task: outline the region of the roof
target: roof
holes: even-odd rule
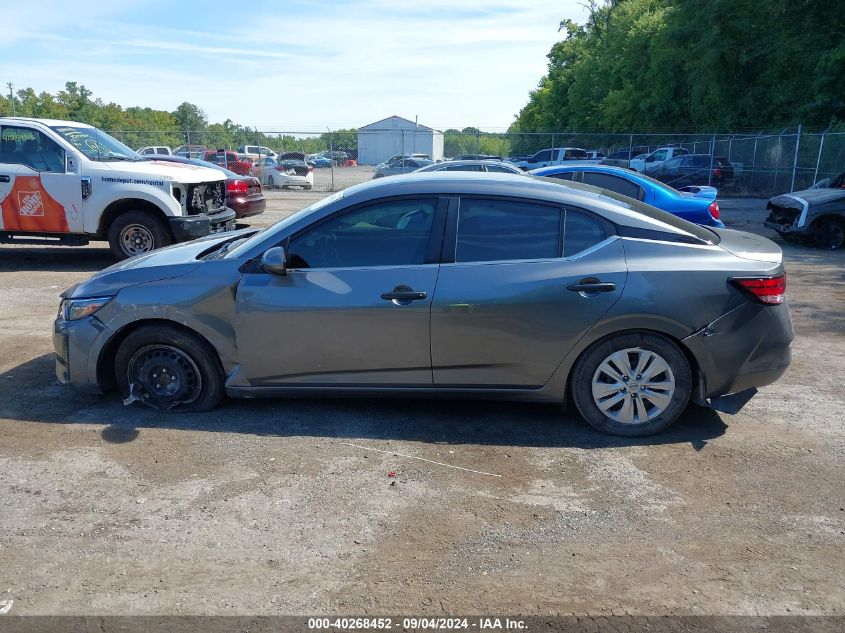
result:
[[[27,117],[12,117],[2,116],[0,120],[3,123],[15,122],[28,123],[39,123],[50,127],[63,125],[86,128],[93,128],[93,126],[79,122],[63,120],[49,119],[43,119]]]
[[[428,131],[440,133],[440,132],[431,128],[397,115],[393,115],[358,128],[358,131],[369,129],[378,130],[389,130],[394,129],[390,126],[380,126],[378,125],[395,119],[407,123],[409,126],[419,128]]]

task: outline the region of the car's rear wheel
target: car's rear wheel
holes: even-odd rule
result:
[[[833,218],[823,218],[813,223],[815,243],[818,247],[833,250],[842,248],[845,243],[845,222],[839,221]]]
[[[572,399],[580,413],[591,426],[607,434],[627,436],[646,436],[662,431],[676,421],[687,405],[691,391],[692,373],[688,360],[676,344],[665,336],[644,332],[634,332],[614,335],[595,344],[586,350],[576,363],[571,380]]]
[[[266,186],[271,189],[275,189],[276,187],[274,179],[272,175],[268,175],[266,182]]]
[[[122,260],[132,256],[145,253],[172,244],[173,240],[168,228],[160,219],[145,211],[130,211],[119,216],[113,221],[108,230],[108,240],[111,252],[116,259]]]
[[[217,355],[207,342],[196,336],[170,325],[147,325],[129,334],[118,349],[115,360],[115,367],[117,383],[127,402],[136,402],[150,406],[161,411],[174,411],[186,412],[211,410],[218,404],[224,394],[224,376]]]

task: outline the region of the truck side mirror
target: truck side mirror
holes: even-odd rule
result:
[[[280,246],[276,246],[271,248],[264,252],[260,261],[261,268],[266,272],[282,276],[286,275],[286,256],[284,248]]]

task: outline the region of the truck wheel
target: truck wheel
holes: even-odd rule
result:
[[[166,225],[159,219],[146,211],[131,211],[120,215],[111,224],[108,231],[108,240],[112,254],[119,261],[139,254],[146,253],[173,243],[173,239]]]
[[[603,433],[633,437],[646,436],[659,432],[673,424],[685,409],[689,399],[692,383],[691,369],[685,356],[675,343],[663,336],[642,332],[632,332],[612,336],[593,345],[577,361],[571,379],[571,394],[578,410],[589,424]]]
[[[116,381],[127,403],[138,402],[162,411],[194,412],[211,410],[218,404],[224,394],[224,379],[223,370],[215,352],[207,342],[199,337],[169,325],[148,325],[130,333],[118,348],[115,359]]]
[[[845,243],[845,223],[829,218],[823,218],[814,223],[814,232],[815,242],[818,247],[828,249],[834,250],[842,248]]]

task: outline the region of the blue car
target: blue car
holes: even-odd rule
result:
[[[331,159],[321,155],[316,155],[305,159],[307,162],[318,168],[331,167],[332,163]]]
[[[598,187],[636,199],[694,223],[711,227],[725,228],[720,219],[719,207],[716,200],[717,192],[716,188],[707,186],[691,186],[675,189],[644,174],[618,167],[584,164],[565,166],[552,166],[536,169],[528,172],[532,175],[582,183]]]

